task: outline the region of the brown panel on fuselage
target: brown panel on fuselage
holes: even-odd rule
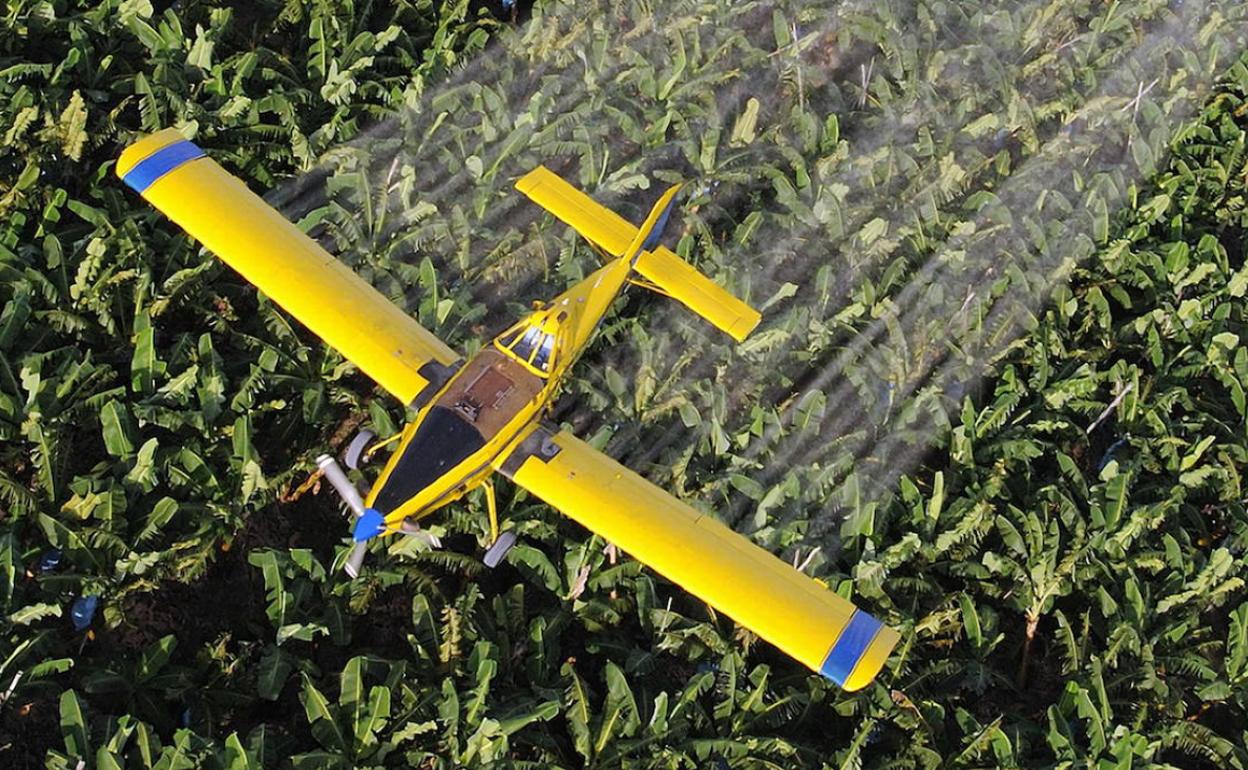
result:
[[[473,425],[487,442],[509,424],[513,416],[540,392],[545,383],[543,379],[531,373],[523,366],[493,347],[488,347],[472,358],[463,368],[438,398],[435,404],[451,408],[459,416]]]

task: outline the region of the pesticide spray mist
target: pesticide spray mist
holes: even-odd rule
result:
[[[322,165],[273,196],[289,214],[319,225],[322,236],[453,345],[488,336],[595,266],[592,253],[509,187],[515,178],[542,162],[635,222],[656,193],[649,183],[685,180],[691,193],[670,242],[701,269],[764,310],[763,324],[743,346],[732,345],[682,309],[658,299],[634,298],[586,357],[557,416],[657,482],[704,502],[775,549],[818,546],[830,558],[842,527],[857,527],[955,423],[961,405],[1076,265],[1104,248],[1111,217],[1161,161],[1175,128],[1194,113],[1244,40],[1245,10],[1233,2],[1144,2],[1073,9],[1039,1],[999,4],[969,12],[932,3],[673,2],[656,9],[605,1],[549,5],[408,108],[322,159]]]

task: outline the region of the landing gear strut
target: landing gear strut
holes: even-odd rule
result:
[[[485,490],[492,542],[483,559],[486,566],[492,569],[498,565],[514,545],[517,539],[516,534],[511,531],[505,532],[500,534],[497,513],[497,503],[493,484],[487,481],[483,485]]]

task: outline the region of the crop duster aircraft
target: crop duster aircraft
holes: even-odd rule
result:
[[[480,486],[485,489],[493,543],[485,559],[493,567],[514,540],[514,533],[499,533],[492,479],[498,472],[849,691],[863,687],[880,671],[900,635],[817,582],[708,515],[699,512],[544,418],[556,393],[621,291],[631,282],[670,296],[740,342],[755,326],[761,316],[658,242],[678,189],[667,189],[638,228],[540,165],[516,182],[517,189],[582,235],[604,259],[601,268],[504,331],[467,361],[416,322],[172,128],[142,138],[124,150],[115,169],[122,180],[402,402],[414,416],[397,437],[398,446],[367,495],[362,497],[333,458],[321,456],[319,465],[356,516],[353,547],[345,569],[356,576],[370,541],[378,535],[421,532],[417,521]]]

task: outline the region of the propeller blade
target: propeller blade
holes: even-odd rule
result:
[[[318,466],[322,472],[346,503],[356,517],[362,516],[364,512],[364,503],[356,487],[352,484],[334,458],[328,455],[321,455],[317,460]]]
[[[362,567],[368,548],[367,542],[356,542],[349,554],[344,567],[344,571],[353,579],[357,578]]]

